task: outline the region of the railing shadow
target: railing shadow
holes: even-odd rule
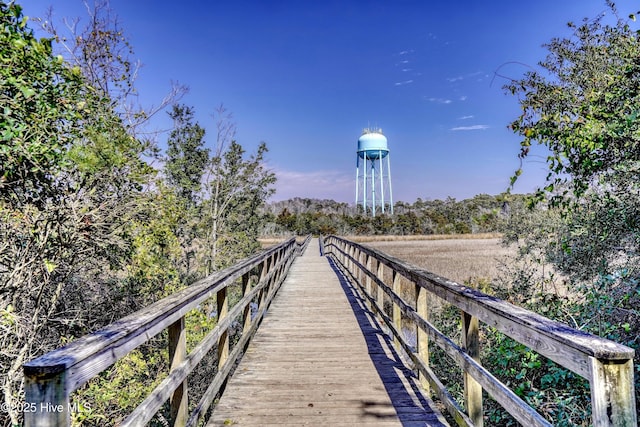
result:
[[[425,425],[430,426],[448,426],[438,413],[433,410],[434,403],[426,396],[424,391],[416,383],[416,374],[404,364],[400,355],[396,350],[390,337],[375,319],[375,314],[366,306],[365,301],[359,294],[354,286],[338,267],[331,258],[327,257],[329,264],[337,276],[364,337],[368,348],[369,355],[383,384],[398,418],[403,426]],[[365,415],[382,419],[396,417],[393,415],[384,415],[377,413],[376,409],[380,409],[380,403],[362,400],[362,408]],[[429,419],[428,424],[423,424],[425,419]]]

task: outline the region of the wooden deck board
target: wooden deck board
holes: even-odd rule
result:
[[[241,362],[216,407],[207,426],[267,426],[271,425],[356,426],[447,426],[441,415],[432,409],[434,403],[421,392],[412,372],[405,367],[391,348],[389,340],[372,320],[346,283],[340,279],[327,260],[319,255],[317,240],[313,240],[303,255],[296,260]]]

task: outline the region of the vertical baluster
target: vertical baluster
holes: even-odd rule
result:
[[[386,316],[384,304],[385,302],[385,293],[381,286],[377,285],[377,293],[376,297],[377,299],[377,303],[380,308],[381,312],[379,314],[380,324],[384,325],[383,317]],[[377,263],[376,268],[376,276],[379,281],[382,282],[384,281],[384,264],[377,259],[374,261]]]
[[[401,310],[399,305],[393,301],[392,304],[392,318],[394,326],[398,332],[398,333],[402,334],[402,315]],[[397,297],[400,295],[400,280],[401,276],[394,270],[392,270],[392,285],[393,291]],[[400,343],[397,337],[394,337],[394,343],[397,349],[400,349],[401,347]]]
[[[474,378],[466,372],[463,372],[464,382],[464,393],[466,409],[469,417],[477,427],[483,427],[483,414],[482,387]],[[462,314],[462,323],[463,327],[462,334],[462,346],[471,357],[480,364],[479,324],[478,318],[471,315],[463,311]]]
[[[418,355],[425,365],[429,366],[429,338],[427,332],[416,324],[416,348]],[[428,291],[417,284],[415,286],[416,308],[417,314],[422,318],[427,321],[429,320],[428,306]],[[425,375],[420,372],[419,377],[420,382],[424,389],[429,393],[430,389],[430,385]]]
[[[70,400],[66,382],[67,370],[49,374],[40,373],[31,375],[30,373],[25,372],[25,398],[27,406],[24,415],[24,425],[28,427],[46,427],[71,426],[69,407]],[[61,409],[59,410],[51,410],[50,408]]]
[[[267,300],[270,288],[270,284],[273,279],[272,278],[268,279],[266,278],[268,274],[271,269],[271,262],[272,258],[269,255],[264,261],[261,267],[261,271],[260,282],[264,283],[260,293],[259,301],[260,309],[264,308]]]
[[[251,327],[252,322],[251,315],[251,301],[248,301],[243,311],[243,335],[247,333]],[[242,294],[243,298],[249,294],[251,290],[251,281],[250,279],[251,275],[251,271],[242,275]]]
[[[229,328],[225,328],[218,339],[217,353],[218,355],[218,369],[221,369],[228,357],[229,353]],[[217,292],[216,303],[217,301],[218,324],[227,317],[229,307],[228,304],[227,287],[224,287]]]
[[[637,426],[637,414],[635,406],[634,378],[633,369],[633,360],[619,361],[614,362],[601,360],[591,357],[591,375],[590,382],[592,406],[592,419],[594,427],[628,427]]]
[[[373,267],[373,260],[374,260],[373,256],[367,254],[365,255],[366,263],[366,293],[369,297],[373,297],[373,292],[372,279],[369,273],[373,272],[372,265]],[[369,308],[373,308],[373,304],[369,302],[368,305]]]
[[[170,370],[174,370],[177,366],[185,360],[187,354],[186,341],[185,316],[182,316],[181,318],[168,327]],[[187,380],[185,379],[176,389],[173,393],[170,399],[170,407],[171,419],[174,426],[185,426],[188,416],[188,403]]]

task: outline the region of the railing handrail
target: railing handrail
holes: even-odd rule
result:
[[[621,344],[574,329],[568,326],[434,274],[404,262],[375,249],[335,236],[328,236],[325,240],[324,247],[352,277],[357,283],[359,276],[363,275],[367,285],[359,284],[374,309],[379,312],[401,346],[407,350],[417,366],[438,389],[442,386],[428,368],[428,355],[426,361],[420,358],[404,340],[400,331],[400,312],[410,319],[460,364],[465,374],[471,375],[477,384],[497,384],[495,390],[500,394],[504,394],[504,401],[517,402],[512,405],[520,414],[511,414],[538,425],[549,425],[534,411],[518,406],[518,398],[479,364],[479,344],[470,342],[467,347],[474,347],[473,352],[461,349],[429,323],[424,309],[422,315],[394,291],[397,273],[416,285],[416,293],[426,291],[461,309],[464,323],[483,322],[493,327],[544,356],[573,371],[590,381],[592,398],[594,426],[620,425],[627,426],[636,426],[635,399],[633,388],[633,364],[634,350]],[[392,319],[387,316],[377,300],[367,289],[371,284],[375,284],[391,299],[394,307]],[[475,415],[472,422],[465,414],[459,414],[455,402],[450,402],[449,409],[453,411],[452,415],[462,417],[458,420],[461,425],[481,425],[481,415]],[[388,267],[394,275],[394,286],[385,285],[380,268],[381,264]],[[470,331],[463,331],[463,339],[478,340]],[[441,396],[448,400],[446,389]],[[372,261],[378,262],[376,272]],[[482,388],[476,394],[480,400]]]
[[[299,254],[303,253],[306,249],[308,245],[312,238],[312,236],[311,235],[307,235],[304,240],[300,243],[298,243],[298,247],[297,250]]]
[[[259,282],[254,284],[253,290],[246,290],[241,302],[246,310],[259,288],[266,288],[269,294],[262,308],[263,313],[285,275],[293,259],[308,242],[297,245],[295,237],[247,258],[236,264],[200,280],[186,288],[112,323],[101,329],[24,364],[26,402],[38,409],[42,403],[63,405],[59,414],[35,412],[25,413],[25,426],[46,425],[68,425],[70,420],[68,411],[70,394],[91,379],[131,351],[164,330],[173,327],[181,322],[184,329],[184,317],[188,312],[213,295],[223,296],[226,304],[226,288],[241,278],[249,280],[248,274],[257,268],[263,268]],[[226,318],[223,330],[210,331],[217,337],[227,334],[228,322]],[[255,332],[259,318],[253,324],[244,328]],[[219,311],[218,324],[223,320]],[[57,417],[52,423],[52,417]],[[186,353],[186,346],[182,351]]]

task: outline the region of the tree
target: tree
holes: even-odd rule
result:
[[[519,158],[526,159],[533,142],[549,148],[547,186],[537,192],[537,201],[548,197],[552,204],[562,208],[565,221],[560,229],[553,252],[558,265],[567,273],[577,273],[581,280],[594,275],[609,273],[612,265],[620,266],[620,260],[630,261],[638,255],[640,229],[636,220],[640,204],[640,119],[640,60],[640,32],[632,29],[630,21],[618,19],[612,24],[606,24],[602,15],[593,20],[585,19],[581,25],[568,24],[575,34],[569,38],[555,38],[546,46],[550,53],[541,65],[548,75],[533,71],[505,86],[509,91],[521,97],[522,114],[511,124],[511,128],[523,138]],[[617,12],[612,2],[608,1],[610,11],[617,18]]]
[[[3,398],[10,412],[0,414],[0,424],[19,424],[21,415],[16,404],[23,400],[21,365],[32,357],[45,353],[67,341],[102,326],[131,308],[120,304],[122,287],[114,286],[122,276],[131,255],[132,221],[139,212],[139,197],[154,171],[141,157],[148,145],[132,135],[109,95],[95,88],[81,67],[72,65],[53,52],[51,39],[36,39],[19,5],[0,3],[0,57],[4,66],[0,69],[0,99],[4,109],[0,129],[0,363]]]
[[[606,24],[604,14],[592,20],[585,19],[580,25],[568,24],[574,35],[568,38],[554,38],[546,47],[550,53],[540,65],[543,71],[533,71],[505,86],[508,91],[520,97],[522,114],[510,124],[513,131],[522,137],[519,158],[526,159],[533,144],[545,146],[551,152],[547,159],[548,171],[546,186],[538,190],[530,206],[547,201],[550,209],[537,217],[533,227],[522,240],[521,252],[541,264],[551,262],[556,271],[562,272],[579,298],[576,302],[562,300],[549,310],[571,312],[571,319],[578,327],[636,348],[640,334],[640,321],[638,285],[640,274],[640,119],[640,31],[631,28],[636,15],[629,15],[630,20],[619,19],[614,3],[606,1],[615,21]],[[517,235],[527,222],[519,220]],[[513,184],[521,172],[520,168],[511,179]],[[636,387],[640,386],[640,378],[636,377]],[[636,364],[640,362],[636,351]]]
[[[0,419],[8,416],[12,424],[18,425],[20,415],[15,409],[15,402],[21,401],[21,366],[31,355],[36,354],[51,341],[41,339],[42,331],[52,316],[63,291],[62,276],[68,275],[67,266],[61,266],[70,252],[64,247],[70,237],[81,237],[69,220],[62,228],[55,219],[61,203],[73,203],[62,198],[60,178],[69,167],[68,149],[79,130],[78,121],[81,116],[79,102],[83,89],[79,73],[65,66],[61,58],[52,55],[50,41],[36,39],[18,5],[0,3],[0,55],[3,65],[0,69],[0,101],[4,108],[3,119],[0,123],[0,243],[0,324],[1,334],[0,365],[4,402],[10,410],[0,415]]]
[[[549,51],[547,58],[539,64],[543,70],[528,72],[522,79],[514,80],[505,86],[506,90],[520,98],[522,113],[509,127],[522,138],[519,159],[527,159],[532,143],[549,148],[547,186],[538,192],[538,200],[549,194],[556,203],[569,201],[568,194],[579,197],[592,186],[615,184],[614,176],[630,176],[635,173],[640,156],[640,73],[640,34],[632,29],[628,21],[617,19],[613,25],[604,23],[605,14],[591,20],[585,19],[580,25],[568,24],[574,32],[571,38],[555,38],[545,46]],[[615,6],[608,0],[607,4],[613,15],[617,17]],[[521,172],[520,168],[511,180],[513,184]]]
[[[168,146],[165,170],[168,182],[176,189],[180,197],[184,199],[190,207],[195,205],[198,194],[201,188],[201,181],[205,172],[205,168],[209,160],[209,149],[203,148],[205,131],[197,122],[193,124],[193,117],[194,113],[191,107],[176,104],[168,115],[174,120],[174,126],[167,142]]]
[[[153,116],[181,98],[189,90],[186,86],[173,82],[169,91],[157,105],[144,108],[138,104],[135,83],[142,63],[132,58],[134,51],[116,15],[111,8],[108,0],[83,0],[88,18],[85,23],[79,18],[63,18],[61,30],[53,18],[51,8],[45,20],[39,19],[44,30],[50,34],[60,48],[59,54],[70,64],[78,69],[86,81],[98,95],[110,98],[111,105],[121,118],[131,135],[150,137],[156,136],[156,132],[141,131]]]
[[[290,232],[294,230],[296,222],[296,214],[291,213],[286,207],[280,212],[275,220],[276,224],[284,228],[285,230]]]
[[[181,217],[175,224],[175,233],[178,237],[184,254],[185,270],[185,276],[189,281],[192,273],[192,266],[196,251],[194,244],[197,234],[197,220],[200,208],[199,201],[202,179],[209,161],[209,150],[204,147],[205,130],[197,122],[193,122],[193,108],[183,105],[175,104],[169,115],[173,120],[174,126],[169,136],[164,169],[167,182],[171,186],[178,196],[175,201],[180,207]]]
[[[255,154],[245,159],[245,150],[233,139],[229,145],[221,154],[212,158],[207,179],[208,198],[205,203],[205,227],[208,233],[206,257],[207,273],[234,262],[259,248],[258,238],[264,215],[260,209],[264,202],[274,191],[272,187],[276,180],[275,174],[264,167],[264,157],[267,151],[266,143],[260,144]]]
[[[0,99],[4,110],[0,128],[0,188],[4,202],[13,205],[30,202],[40,203],[56,190],[56,173],[66,161],[65,153],[71,143],[71,137],[76,131],[81,108],[82,85],[78,70],[67,68],[61,57],[53,57],[50,40],[37,40],[27,25],[27,18],[22,16],[22,8],[18,5],[0,3],[0,15],[2,30],[0,37],[0,51],[4,64],[0,71]]]

